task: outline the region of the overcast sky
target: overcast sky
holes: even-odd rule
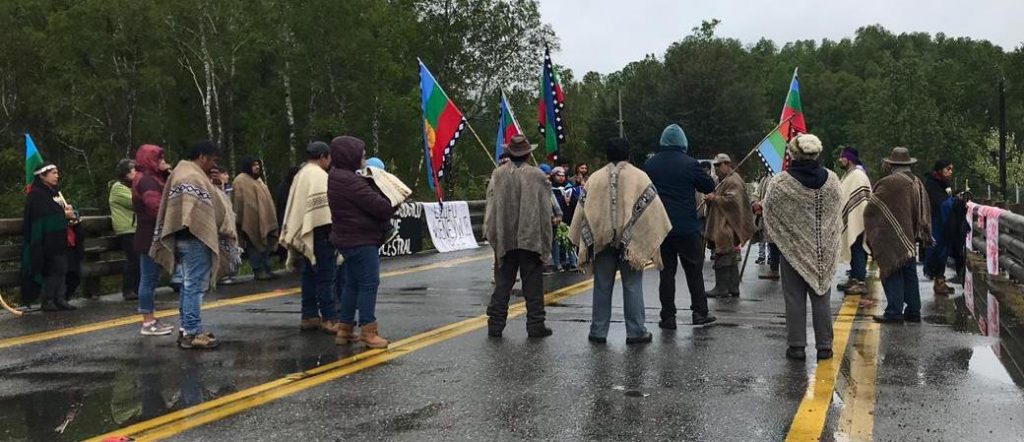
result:
[[[770,38],[778,44],[799,39],[839,39],[853,36],[858,27],[878,23],[894,33],[909,32],[945,33],[949,37],[962,36],[991,41],[1009,51],[1019,47],[1024,40],[1024,0],[856,0],[852,1],[808,0],[757,1],[751,0],[540,0],[541,21],[552,25],[561,42],[561,52],[552,55],[556,62],[571,68],[578,78],[590,70],[605,74],[619,70],[626,64],[652,53],[661,58],[670,43],[683,39],[703,20],[720,19],[717,35],[739,39],[746,44],[754,43],[762,36]]]

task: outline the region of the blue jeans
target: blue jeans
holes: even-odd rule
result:
[[[911,260],[898,269],[882,281],[887,303],[884,314],[886,317],[901,318],[905,316],[920,316],[921,310],[921,303],[918,278],[915,261]]]
[[[612,307],[611,303],[616,271],[621,273],[623,292],[623,308],[627,337],[640,337],[648,333],[644,325],[645,315],[642,282],[643,271],[632,269],[629,264],[620,259],[620,251],[613,249],[606,249],[595,256],[593,266],[594,279],[592,321],[590,332],[590,336],[601,338],[606,337],[608,333]]]
[[[866,276],[867,254],[863,246],[864,236],[862,232],[851,246],[851,267],[850,278],[860,281],[866,281]]]
[[[177,239],[176,244],[177,255],[182,277],[182,285],[180,295],[180,307],[181,327],[186,334],[193,335],[202,333],[201,312],[202,300],[210,285],[213,252],[199,239],[191,238],[189,239]]]
[[[139,254],[139,285],[137,293],[139,297],[138,302],[139,303],[138,312],[144,314],[152,314],[155,310],[155,290],[160,278],[161,267],[147,254]]]
[[[271,269],[269,261],[269,248],[261,252],[256,249],[252,244],[253,243],[247,241],[245,251],[251,265],[254,275],[258,275],[264,273],[271,273]]]
[[[380,264],[379,247],[373,246],[362,246],[349,249],[339,250],[345,260],[340,270],[344,275],[345,280],[341,295],[340,321],[347,324],[356,325],[355,317],[358,309],[360,326],[377,322],[374,315],[377,293],[380,282]]]
[[[327,229],[319,228],[314,230],[313,242],[316,265],[312,264],[309,259],[303,257],[303,270],[301,283],[302,291],[302,319],[319,318],[325,321],[336,321],[338,315],[335,305],[332,291],[336,273],[338,268],[336,264],[336,249],[329,243],[329,225]]]
[[[557,238],[553,238],[552,243],[552,264],[556,271],[561,268],[561,250],[560,245]]]

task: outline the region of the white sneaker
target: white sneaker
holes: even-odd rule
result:
[[[171,325],[163,324],[157,321],[153,321],[152,323],[144,323],[141,329],[140,334],[146,336],[157,336],[168,335],[172,333],[175,328]]]

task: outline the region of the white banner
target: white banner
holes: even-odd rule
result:
[[[467,202],[463,201],[454,201],[441,204],[435,203],[423,203],[423,211],[434,247],[440,252],[448,252],[475,248],[479,247],[473,232],[471,219]]]
[[[969,269],[967,269],[964,276],[964,295],[965,305],[972,317],[975,315],[975,300],[974,285],[973,272]]]
[[[967,205],[967,209],[966,218],[969,227],[966,236],[966,248],[970,251],[974,251],[973,242],[973,230],[975,226],[974,217],[974,212],[976,205],[975,203],[968,201],[966,205]]]
[[[989,274],[996,275],[1000,274],[999,263],[999,218],[1003,210],[991,207],[987,207],[981,210],[987,210],[985,222],[986,234],[986,253],[987,269]]]

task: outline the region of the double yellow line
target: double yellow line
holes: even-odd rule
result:
[[[481,315],[450,324],[392,343],[388,349],[371,350],[307,371],[297,373],[188,408],[139,423],[89,439],[98,442],[110,436],[129,436],[138,441],[155,441],[170,437],[191,429],[237,414],[284,397],[381,364],[432,345],[449,340],[487,325],[487,315]],[[545,296],[545,304],[551,304],[588,290],[593,284],[591,279],[551,292]],[[520,302],[511,306],[508,313],[510,319],[526,313],[525,303]]]
[[[85,325],[64,328],[0,340],[0,349],[41,342],[98,331],[129,325],[136,325],[140,323],[139,315],[132,315]],[[203,310],[207,310],[272,299],[300,293],[301,289],[293,287],[255,294],[220,300],[203,304]],[[441,268],[445,268],[467,263],[491,259],[491,255],[485,254],[481,256],[472,256],[406,268],[382,273],[381,278],[393,277]],[[180,313],[177,309],[167,309],[154,312],[154,316],[160,318],[176,316]]]

